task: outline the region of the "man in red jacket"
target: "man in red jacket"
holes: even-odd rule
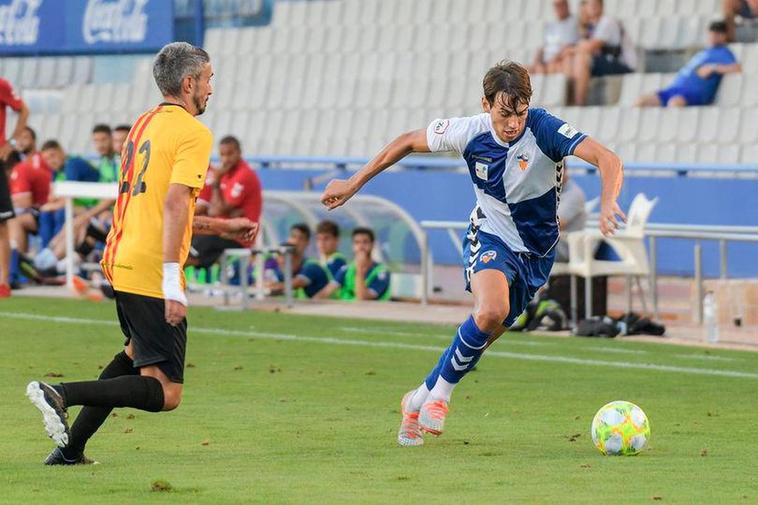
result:
[[[8,184],[9,170],[13,167],[10,162],[11,154],[14,150],[16,141],[25,129],[29,111],[26,105],[14,91],[9,82],[4,79],[0,78],[0,298],[10,297],[11,293],[9,282],[10,260],[11,255],[9,233],[7,221],[15,217]],[[18,114],[16,126],[10,139],[6,139],[5,127],[6,123],[6,107],[9,107]]]
[[[196,202],[196,215],[225,218],[245,217],[256,223],[260,220],[262,205],[262,191],[258,176],[242,158],[240,141],[234,136],[225,136],[220,141],[219,146],[220,166],[213,170],[209,170],[205,185]],[[241,242],[218,236],[195,236],[192,241],[188,263],[197,266],[207,268],[216,262],[226,248],[252,247],[253,243]]]

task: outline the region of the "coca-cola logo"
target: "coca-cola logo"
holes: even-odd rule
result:
[[[13,0],[9,5],[0,5],[0,44],[7,45],[32,45],[37,43],[39,32],[40,19],[36,14],[42,0]]]
[[[147,26],[148,16],[143,12],[148,0],[89,0],[86,9],[82,26],[82,32],[84,40],[87,44],[94,44],[99,42],[116,43],[136,43],[144,41],[147,33]]]

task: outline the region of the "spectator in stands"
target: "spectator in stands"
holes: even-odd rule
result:
[[[676,107],[709,105],[714,101],[719,85],[724,74],[740,72],[741,68],[734,55],[727,45],[727,24],[722,21],[715,21],[709,25],[709,47],[695,54],[683,68],[679,71],[670,85],[653,94],[641,96],[636,102],[636,106],[667,106]]]
[[[242,159],[241,146],[237,138],[230,135],[222,138],[219,144],[220,166],[214,170],[209,170],[205,185],[198,197],[196,207],[196,215],[205,215],[213,217],[230,218],[244,217],[259,223],[262,207],[262,191],[258,176],[248,164]],[[241,242],[218,236],[207,236],[197,235],[193,237],[188,264],[205,268],[209,267],[217,261],[225,249],[245,247],[249,249],[253,244],[249,242]]]
[[[579,26],[576,18],[571,14],[568,0],[554,0],[553,4],[556,20],[545,23],[544,34],[544,44],[537,52],[529,73],[568,73],[572,61],[573,47],[579,40]]]
[[[16,143],[16,150],[19,154],[19,159],[24,160],[28,157],[37,153],[36,142],[36,131],[27,125],[22,131]]]
[[[113,149],[116,154],[120,156],[122,151],[123,146],[128,136],[131,126],[126,124],[122,124],[117,126],[113,129]]]
[[[314,298],[328,286],[329,280],[326,269],[317,262],[306,257],[306,251],[310,242],[311,232],[308,226],[302,222],[291,226],[289,238],[283,245],[292,248],[291,264],[292,287],[297,298]],[[284,290],[285,255],[278,255],[277,260],[277,266],[275,270],[275,276],[276,280],[267,284],[272,294],[282,294]]]
[[[96,124],[92,131],[92,142],[96,152],[100,157],[97,162],[96,166],[100,175],[99,182],[104,182],[111,183],[118,182],[120,165],[120,151],[115,151],[113,136],[111,128],[105,124]]]
[[[569,172],[564,161],[564,171],[559,203],[558,210],[559,223],[561,234],[556,253],[556,262],[569,262],[568,244],[565,238],[565,233],[584,230],[586,224],[587,216],[585,208],[585,194],[579,185],[569,176]]]
[[[722,0],[724,20],[726,24],[727,32],[727,42],[733,42],[736,38],[736,28],[735,17],[738,16],[744,19],[753,19],[758,18],[758,0]]]
[[[21,98],[15,93],[9,82],[4,79],[0,78],[0,298],[11,297],[10,280],[10,273],[11,255],[9,227],[8,223],[15,215],[9,188],[8,172],[12,167],[10,163],[11,153],[25,127],[29,113],[28,108]],[[6,139],[6,110],[7,106],[18,114],[16,125],[10,139]]]
[[[634,46],[620,21],[603,13],[603,0],[587,0],[587,12],[591,26],[588,39],[577,43],[571,76],[573,80],[574,92],[574,105],[586,105],[589,88],[590,78],[594,77],[628,73],[633,71],[636,66],[636,54]]]
[[[33,156],[14,166],[11,177],[11,190],[13,203],[17,217],[10,222],[10,231],[19,251],[23,253],[27,252],[27,237],[29,233],[40,234],[44,245],[61,229],[63,222],[63,213],[64,199],[51,198],[51,183],[57,180],[65,180],[89,182],[97,182],[99,175],[98,171],[82,158],[74,156],[67,156],[60,144],[54,140],[49,140],[43,144],[39,156]],[[81,207],[89,202],[75,200],[74,205]]]
[[[342,267],[346,265],[346,258],[338,251],[340,231],[339,226],[335,222],[328,220],[324,220],[317,225],[316,232],[316,242],[321,264],[326,270],[330,281],[334,279]]]
[[[345,300],[386,300],[390,298],[390,274],[383,264],[373,261],[372,254],[375,242],[375,235],[371,229],[359,227],[354,229],[352,234],[354,259],[351,263],[342,267],[332,282],[319,294],[319,298],[331,296],[335,291],[339,290],[339,298]]]

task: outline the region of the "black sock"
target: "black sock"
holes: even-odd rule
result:
[[[112,408],[117,407],[129,407],[152,412],[161,411],[164,405],[164,396],[162,386],[159,380],[153,377],[133,375],[126,375],[109,379],[61,384],[64,399],[67,406],[83,405],[88,406]]]
[[[83,452],[87,442],[105,421],[113,409],[109,407],[100,407],[84,406],[71,427],[68,447],[63,449],[64,456],[69,459],[73,459]],[[105,367],[98,379],[109,379],[126,375],[139,375],[139,369],[133,367],[133,362],[123,351],[114,356],[113,360]]]

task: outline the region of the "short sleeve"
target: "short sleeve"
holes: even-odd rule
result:
[[[15,195],[19,194],[28,193],[32,190],[30,182],[26,176],[25,178],[25,164],[21,163],[16,165],[13,169],[10,176],[10,186],[11,194]]]
[[[378,265],[374,268],[380,269],[380,270],[371,282],[366,287],[375,294],[377,298],[381,298],[386,292],[389,288],[390,278],[390,273],[383,268],[385,267]]]
[[[345,264],[343,267],[339,269],[339,270],[334,277],[334,278],[333,282],[341,287],[344,286],[346,276],[348,267]]]
[[[426,131],[427,137],[427,143],[431,152],[455,152],[462,154],[468,144],[469,140],[479,133],[482,122],[481,116],[476,116],[459,118],[437,119],[431,122]]]
[[[621,30],[618,21],[609,16],[603,16],[598,23],[593,34],[592,38],[596,40],[600,40],[609,45],[616,46],[621,44]]]
[[[100,172],[88,162],[78,157],[73,157],[66,160],[64,167],[65,180],[69,181],[88,182],[99,182],[100,178]]]
[[[212,195],[212,187],[206,182],[199,194],[196,201],[196,205],[209,205],[211,201]]]
[[[533,109],[529,111],[530,117],[528,121],[530,127],[537,140],[537,144],[542,151],[551,159],[557,163],[567,156],[573,155],[576,148],[587,135],[579,131],[568,123],[550,114],[543,109]]]
[[[0,104],[4,104],[8,106],[12,109],[17,112],[21,110],[23,103],[21,99],[14,91],[12,87],[8,81],[4,79],[0,79]]]
[[[345,258],[340,257],[336,257],[327,263],[327,267],[332,274],[335,278],[346,264]]]
[[[189,132],[182,138],[180,138],[174,163],[171,175],[170,183],[182,184],[191,188],[200,189],[204,185],[212,147],[212,134],[206,129],[201,129],[197,128]]]

